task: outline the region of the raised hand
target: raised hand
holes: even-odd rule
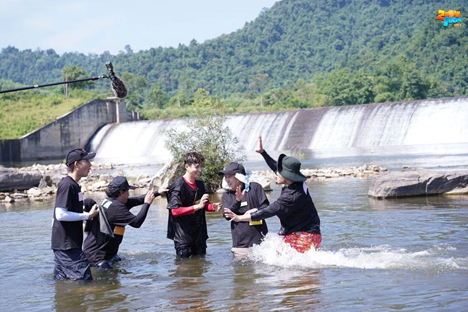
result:
[[[263,148],[262,139],[261,135],[259,135],[258,140],[258,146],[256,150],[254,150],[258,153],[263,153],[264,149]]]
[[[243,199],[245,195],[246,191],[245,188],[242,192],[241,188],[242,189],[241,185],[240,185],[236,187],[236,201],[241,202]]]

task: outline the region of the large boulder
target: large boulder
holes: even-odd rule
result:
[[[40,182],[43,177],[42,173],[36,170],[26,171],[20,170],[13,168],[6,168],[0,167],[0,191],[26,190],[38,186]]]
[[[413,171],[408,171],[404,172],[387,172],[373,178],[372,182],[369,188],[368,196],[380,199],[391,198],[434,195],[447,194],[468,194],[468,172],[451,172],[429,171],[425,172]]]

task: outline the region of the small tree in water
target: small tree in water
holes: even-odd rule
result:
[[[230,163],[234,161],[241,161],[245,160],[244,149],[228,127],[223,124],[226,119],[226,108],[220,99],[213,97],[209,97],[205,90],[199,89],[195,95],[194,106],[196,110],[196,116],[194,117],[185,119],[185,124],[178,129],[169,129],[167,132],[166,146],[171,153],[173,157],[179,164],[179,168],[184,168],[183,164],[184,154],[195,151],[201,153],[205,158],[203,167],[204,167],[201,178],[205,183],[206,187],[209,192],[213,192],[221,187],[222,181],[217,173]],[[216,111],[220,115],[214,115],[211,111]],[[182,175],[181,170],[178,174]]]

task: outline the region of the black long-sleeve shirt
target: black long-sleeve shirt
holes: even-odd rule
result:
[[[256,221],[277,215],[280,220],[281,226],[279,233],[281,235],[287,235],[294,232],[305,232],[309,233],[320,234],[320,219],[305,182],[295,182],[288,186],[283,187],[281,194],[278,199],[267,207],[252,214],[251,213],[251,220]],[[277,171],[277,162],[273,159],[264,151],[262,155],[270,168],[276,173]]]
[[[109,224],[113,231],[116,226],[124,227],[128,225],[137,228],[141,227],[147,216],[150,205],[144,202],[146,194],[135,197],[129,197],[125,205],[114,198],[107,198],[106,201],[112,204],[104,204],[106,210],[107,207],[107,213]],[[86,256],[91,263],[97,263],[103,260],[110,260],[118,253],[119,247],[123,240],[123,235],[119,235],[114,233],[114,237],[107,240],[100,244],[97,243],[97,237],[99,228],[93,227],[87,224],[87,228],[91,229],[84,243],[84,252]],[[139,205],[143,205],[137,215],[133,214],[130,209]],[[154,194],[157,196],[160,194],[156,193]]]

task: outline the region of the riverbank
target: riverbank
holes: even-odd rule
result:
[[[0,167],[0,201],[7,203],[24,200],[42,201],[47,200],[55,196],[57,185],[67,173],[67,167],[63,164],[55,165],[36,165],[16,169],[10,168]],[[128,176],[120,164],[93,164],[92,170],[88,177],[82,178],[79,183],[84,193],[104,192],[110,182],[114,177],[119,175],[126,176],[130,184],[135,186],[140,190],[154,189],[163,184],[168,184],[174,177],[169,163],[161,168],[155,175],[143,174],[136,176]],[[386,168],[374,165],[363,165],[359,167],[330,168],[314,169],[305,169],[300,171],[309,179],[331,179],[345,177],[365,178],[376,175],[387,170]],[[250,173],[251,180],[260,183],[266,191],[271,189],[271,183],[275,183],[276,177],[272,171],[254,171]],[[24,178],[29,176],[29,180]]]

